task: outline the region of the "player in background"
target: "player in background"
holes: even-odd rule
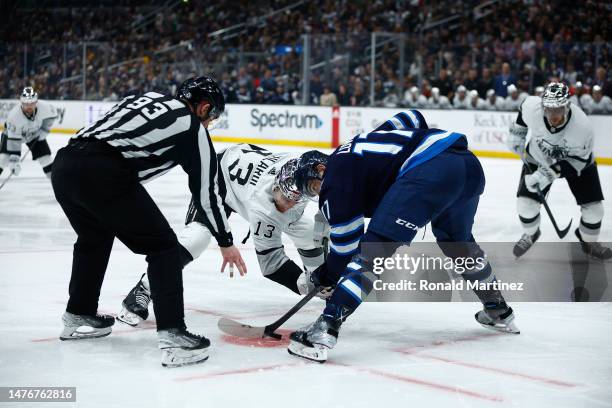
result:
[[[419,88],[416,86],[412,86],[411,88],[405,91],[404,97],[403,104],[411,108],[419,109],[425,107],[427,103],[427,98],[421,94]]]
[[[46,138],[49,133],[53,124],[58,116],[56,109],[51,105],[38,99],[38,95],[32,87],[25,87],[20,96],[20,103],[12,108],[8,114],[4,130],[0,139],[0,175],[7,166],[11,173],[17,176],[21,170],[21,155],[22,145],[24,141],[32,153],[32,158],[40,164],[46,176],[51,177],[53,158]]]
[[[327,358],[327,350],[335,346],[341,325],[349,315],[353,313],[373,288],[373,282],[378,278],[372,273],[374,259],[392,256],[398,247],[411,242],[418,230],[430,222],[438,243],[445,255],[455,259],[461,257],[484,258],[484,254],[472,235],[472,228],[480,194],[484,191],[485,180],[482,168],[477,158],[468,150],[466,137],[459,133],[437,129],[429,129],[421,113],[413,110],[399,113],[370,133],[358,135],[334,151],[325,165],[318,165],[316,171],[300,178],[309,184],[303,189],[319,193],[319,208],[330,224],[330,252],[325,263],[311,275],[316,286],[336,286],[322,314],[313,324],[291,334],[289,353],[323,363]],[[485,307],[474,316],[483,327],[518,334],[512,309],[508,306],[498,289],[474,291]],[[463,278],[472,282],[494,282],[495,278],[490,265],[486,263],[463,273]],[[364,218],[372,218],[364,234]]]
[[[542,97],[529,96],[521,106],[515,122],[511,124],[509,131],[508,146],[512,151],[520,155],[524,161],[517,194],[517,211],[524,233],[514,247],[513,252],[516,257],[523,256],[540,237],[540,203],[538,189],[546,196],[553,182],[558,178],[565,178],[582,214],[580,224],[575,232],[585,253],[599,259],[611,259],[612,251],[597,242],[604,214],[603,195],[593,151],[594,133],[586,115],[577,105],[570,103],[568,87],[563,83],[552,82],[546,86]]]
[[[489,89],[486,94],[486,99],[484,100],[483,109],[486,110],[493,110],[497,111],[499,110],[503,110],[504,106],[504,98],[496,95],[494,89]]]
[[[453,98],[452,104],[454,109],[466,109],[468,108],[469,100],[467,96],[467,90],[465,86],[460,84],[457,88],[456,93]]]
[[[523,102],[528,96],[526,92],[519,92],[518,88],[513,84],[512,84],[507,87],[507,91],[508,95],[504,101],[504,110],[511,111],[518,111],[520,106]]]
[[[591,95],[587,91],[581,81],[577,81],[574,88],[574,93],[569,99],[571,103],[581,108],[586,113],[590,113],[588,108],[592,100]]]
[[[440,95],[440,89],[437,87],[433,87],[431,90],[431,96],[427,100],[427,104],[423,107],[430,109],[450,109],[451,105],[448,97],[444,95]]]
[[[317,151],[310,151],[302,154],[286,153],[273,153],[252,144],[238,144],[227,149],[217,155],[220,169],[219,178],[220,193],[228,216],[234,211],[248,222],[262,274],[267,278],[284,286],[296,293],[304,295],[313,287],[309,274],[324,262],[323,240],[329,232],[328,224],[313,206],[307,206],[310,196],[297,189],[295,177],[299,162],[303,167],[326,163],[327,155]],[[187,215],[185,227],[178,233],[179,244],[186,255],[184,265],[199,257],[211,242],[211,233],[203,222],[202,215],[191,201]],[[148,279],[144,276],[124,299],[117,319],[133,326],[147,319],[150,294]],[[304,267],[304,271],[286,255],[282,241],[282,234],[289,236],[296,246]]]
[[[603,95],[602,88],[598,85],[594,85],[592,89],[592,97],[586,98],[584,103],[585,111],[590,114],[607,114],[612,113],[612,100],[608,95]]]
[[[485,106],[485,102],[480,98],[477,90],[471,90],[469,91],[468,100],[468,109],[473,110],[484,110]]]
[[[162,175],[179,164],[187,174],[189,186],[195,205],[218,243],[223,257],[223,266],[237,266],[241,274],[246,272],[246,266],[235,246],[219,194],[218,165],[214,148],[207,130],[209,123],[221,115],[225,107],[223,94],[213,79],[206,76],[184,80],[174,97],[152,92],[127,96],[95,123],[80,130],[56,156],[52,180],[55,195],[77,235],[73,256],[68,303],[63,318],[64,327],[60,340],[82,340],[110,335],[115,319],[111,316],[98,314],[98,301],[115,236],[135,253],[146,255],[154,309],[156,313],[158,345],[162,351],[162,366],[178,366],[203,362],[209,357],[210,341],[205,337],[187,332],[184,315],[181,250],[177,238],[164,216],[142,184]]]

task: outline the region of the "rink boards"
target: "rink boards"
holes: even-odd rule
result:
[[[319,148],[334,147],[350,139],[355,135],[372,129],[398,112],[403,108],[328,107],[283,105],[250,105],[228,104],[224,113],[210,131],[215,141],[232,143],[243,142],[261,144],[300,146]],[[471,149],[479,156],[488,157],[517,158],[519,157],[509,152],[505,144],[509,126],[516,116],[516,112],[464,110],[421,110],[428,122],[429,127],[449,128],[465,134],[468,138]],[[51,132],[73,134],[79,129],[94,122],[113,106],[115,102],[81,101],[50,101],[58,109],[59,117]],[[612,165],[612,138],[609,133],[612,123],[612,115],[591,115],[591,119],[595,133],[595,154],[599,163]],[[4,123],[9,110],[19,101],[15,100],[0,100],[0,123]]]

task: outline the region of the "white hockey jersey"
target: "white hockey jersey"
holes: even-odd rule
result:
[[[559,128],[549,127],[545,121],[541,98],[536,96],[526,98],[520,109],[523,122],[527,125],[528,129],[526,138],[529,161],[539,165],[549,166],[561,161],[567,161],[580,174],[583,168],[593,162],[593,154],[594,132],[585,113],[577,106],[570,103],[569,117],[565,125]]]
[[[313,249],[314,214],[318,211],[314,203],[302,202],[285,212],[279,212],[274,204],[272,191],[275,177],[282,166],[290,159],[300,157],[297,153],[272,153],[255,145],[239,144],[224,150],[220,165],[227,190],[224,202],[243,218],[248,221],[262,273],[267,275],[275,272],[289,259],[283,248],[282,233],[288,234],[298,249]]]
[[[495,96],[495,102],[493,103],[491,102],[491,98],[487,98],[484,100],[482,109],[487,110],[504,110],[505,102],[504,98],[499,96]]]
[[[592,97],[586,100],[583,106],[586,112],[593,114],[608,114],[612,113],[612,99],[605,95],[598,102]]]
[[[416,97],[408,90],[404,93],[404,98],[403,103],[408,107],[418,109],[425,107],[427,104],[427,99],[425,96],[421,95],[416,95]]]
[[[519,94],[516,99],[514,99],[510,96],[506,97],[504,101],[504,110],[511,111],[518,111],[522,103],[526,100],[528,96],[527,94],[523,92],[523,93]]]
[[[452,108],[450,102],[447,96],[441,95],[437,100],[432,96],[427,99],[427,103],[425,107],[425,108],[434,109],[448,109]]]
[[[21,108],[20,104],[15,105],[8,114],[5,126],[8,137],[7,148],[10,154],[20,154],[21,150],[21,146],[22,142],[29,143],[35,140],[44,140],[50,131],[52,126],[58,115],[56,108],[49,104],[43,101],[38,101],[36,111],[32,118],[26,117]]]
[[[467,93],[462,100],[459,96],[460,95],[456,94],[454,95],[452,104],[454,109],[468,109],[469,107],[469,99],[467,95]]]

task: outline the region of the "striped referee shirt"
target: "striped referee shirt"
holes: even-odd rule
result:
[[[94,138],[105,142],[119,151],[123,158],[129,162],[137,173],[140,182],[145,183],[164,174],[176,165],[180,165],[188,175],[190,189],[196,206],[202,214],[204,223],[221,247],[232,246],[232,237],[226,215],[223,210],[223,202],[219,194],[218,179],[218,165],[215,152],[210,136],[195,114],[182,101],[154,92],[149,92],[142,95],[131,95],[122,100],[100,119],[88,127],[80,129],[74,138]]]

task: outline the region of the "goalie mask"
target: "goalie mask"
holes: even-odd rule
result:
[[[553,82],[547,85],[542,96],[542,105],[545,117],[552,126],[559,127],[566,122],[569,109],[569,89],[565,84]]]

